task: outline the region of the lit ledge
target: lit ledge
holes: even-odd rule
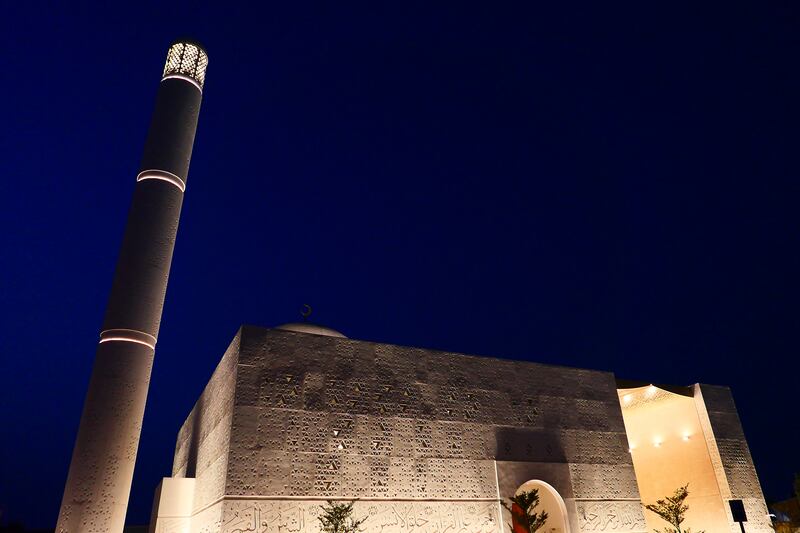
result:
[[[306,323],[290,323],[279,326],[274,329],[276,329],[298,333],[344,338],[346,338],[346,336],[339,332],[331,328],[310,323],[304,322]]]
[[[186,184],[180,177],[167,171],[151,169],[149,170],[144,170],[138,174],[136,180],[137,182],[149,179],[156,179],[168,182],[176,186],[181,192],[185,192]]]
[[[154,350],[157,341],[156,337],[141,331],[129,329],[109,329],[101,332],[99,343],[112,342],[114,341],[129,342],[145,345]]]
[[[202,88],[197,81],[190,77],[185,75],[179,74],[173,74],[162,77],[162,82],[169,79],[180,79],[188,82],[195,86],[195,87],[202,92]]]

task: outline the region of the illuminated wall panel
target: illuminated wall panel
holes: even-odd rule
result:
[[[716,408],[711,416],[716,420],[720,430],[716,435],[700,391],[708,386],[677,388],[673,392],[652,386],[620,390],[619,394],[638,486],[643,502],[652,503],[673,493],[674,489],[689,483],[688,509],[684,526],[710,533],[737,533],[740,526],[731,522],[727,501],[731,498],[747,498],[749,520],[747,524],[747,531],[769,531],[767,513],[752,463],[728,389],[720,387],[713,387]],[[749,483],[733,497],[729,487],[731,480],[738,477],[738,469],[746,470]],[[663,529],[667,524],[654,513],[645,511],[648,529]],[[728,458],[722,461],[721,454]]]
[[[327,499],[357,499],[356,515],[368,517],[363,528],[374,533],[463,531],[500,533],[511,516],[500,509],[498,497],[509,497],[528,480],[540,480],[552,486],[564,500],[570,532],[646,533],[614,378],[610,373],[464,355],[271,329],[243,327],[180,433],[173,476],[197,475],[190,531],[206,533],[248,531],[271,532],[317,532],[319,505]]]

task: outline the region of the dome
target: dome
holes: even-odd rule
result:
[[[303,323],[289,323],[276,327],[275,329],[290,331],[298,333],[310,334],[343,338],[347,338],[345,335],[333,329],[310,323],[305,322]]]

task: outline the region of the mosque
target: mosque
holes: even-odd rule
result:
[[[270,328],[242,325],[177,435],[172,473],[156,490],[150,530],[156,533],[318,533],[320,508],[326,501],[355,501],[354,513],[366,533],[502,533],[512,519],[500,504],[520,491],[539,489],[540,508],[549,514],[541,533],[645,533],[668,525],[643,507],[689,483],[685,526],[708,533],[772,532],[767,509],[730,389],[702,384],[675,386],[617,380],[612,372],[556,366],[350,339],[333,329],[304,322]],[[136,190],[59,517],[58,532],[122,531],[166,285],[208,60],[201,45],[183,40],[170,46]],[[747,521],[733,514],[741,501]]]
[[[178,435],[171,478],[165,478],[157,492],[152,525],[154,532],[317,532],[320,507],[327,500],[355,500],[355,515],[367,518],[361,528],[370,533],[448,532],[501,533],[510,519],[498,503],[520,490],[539,489],[540,507],[550,515],[544,529],[550,533],[645,532],[667,525],[640,504],[654,502],[688,482],[691,489],[685,525],[711,533],[737,533],[740,527],[730,517],[727,500],[742,499],[748,514],[747,531],[771,531],[760,487],[729,388],[704,385],[677,387],[618,382],[612,373],[444,352],[348,339],[335,330],[301,323],[271,329],[242,325]]]

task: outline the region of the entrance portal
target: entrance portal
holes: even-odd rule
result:
[[[538,514],[545,510],[548,516],[546,523],[537,533],[570,533],[569,524],[567,518],[566,506],[562,498],[559,494],[552,486],[545,482],[538,480],[529,480],[518,488],[515,494],[518,494],[536,489],[538,490],[539,503],[535,510]],[[528,533],[522,524],[518,524],[516,519],[512,516],[513,524],[515,533]],[[516,505],[514,505],[516,512],[517,510]]]

